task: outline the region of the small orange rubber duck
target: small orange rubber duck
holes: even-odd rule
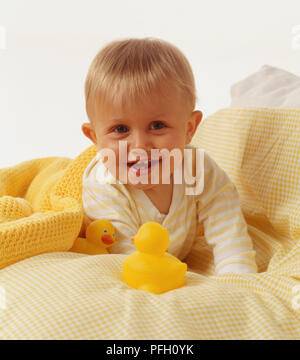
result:
[[[78,237],[75,241],[72,247],[69,251],[74,252],[87,254],[91,255],[104,254],[109,254],[107,248],[111,246],[115,243],[115,229],[111,222],[107,220],[103,219],[99,219],[91,222],[86,229],[86,238]]]

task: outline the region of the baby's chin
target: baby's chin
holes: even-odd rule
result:
[[[148,180],[147,181],[147,176],[135,178],[134,182],[130,181],[130,176],[128,176],[127,179],[126,184],[136,189],[145,190],[149,190],[154,188],[164,183],[169,183],[170,185],[170,180],[167,179],[163,182],[161,178],[160,178],[158,182],[157,181],[153,181],[153,183],[151,183],[151,176],[148,176]],[[123,183],[125,182],[120,179],[119,180]]]
[[[134,183],[130,181],[129,177],[127,183],[127,184],[132,187],[136,189],[142,190],[146,191],[147,190],[153,189],[158,186],[160,186],[163,184],[170,184],[171,181],[168,177],[163,181],[161,177],[160,178],[158,182],[155,182],[151,183],[151,176],[149,176],[147,184],[146,181],[142,181],[140,177],[139,182],[136,183],[136,180]],[[172,176],[171,174],[171,178],[172,180]]]
[[[132,177],[132,179],[128,173],[127,175],[127,184],[134,188],[144,190],[148,190],[153,188],[161,184],[162,182],[161,178],[158,179],[158,181],[153,180],[153,182],[152,183],[150,174],[138,177]]]
[[[129,182],[128,181],[128,185],[134,188],[139,190],[143,190],[143,191],[152,189],[157,186],[159,185],[157,184],[142,184],[144,183],[133,184]]]

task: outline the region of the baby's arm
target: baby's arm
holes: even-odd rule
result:
[[[129,254],[137,250],[136,249],[132,242],[131,237],[137,233],[139,225],[134,215],[131,210],[130,204],[128,199],[118,186],[118,184],[97,184],[95,185],[83,184],[82,198],[85,215],[87,223],[99,219],[105,219],[111,222],[114,226],[116,230],[116,243],[109,248],[109,253],[116,253]]]
[[[234,184],[222,168],[218,166],[214,159],[205,154],[205,170],[204,191],[198,198],[197,202],[199,223],[203,223],[204,229],[204,235],[207,243],[213,245],[214,258],[217,275],[230,272],[237,273],[253,273],[257,272],[257,266],[255,260],[255,252],[253,248],[252,240],[248,233],[247,225],[240,207],[240,201],[238,192]]]

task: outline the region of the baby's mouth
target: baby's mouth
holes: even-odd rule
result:
[[[138,160],[133,162],[128,162],[127,165],[129,168],[133,168],[134,170],[151,168],[151,166],[153,166],[157,165],[160,161],[161,163],[161,159],[157,160],[143,161]]]

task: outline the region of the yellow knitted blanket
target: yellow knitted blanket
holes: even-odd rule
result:
[[[93,144],[75,159],[60,157],[39,158],[23,162],[11,167],[0,169],[0,269],[10,264],[35,255],[52,251],[66,251],[71,248],[81,229],[83,218],[83,210],[81,196],[82,183],[81,179],[85,168],[96,154],[96,148]]]
[[[28,161],[0,171],[0,324],[0,338],[11,339],[266,339],[300,339],[300,144],[299,139],[300,110],[255,108],[225,108],[204,119],[195,136],[192,143],[206,150],[227,173],[236,185],[241,199],[241,205],[255,249],[258,268],[258,274],[234,274],[214,275],[213,249],[206,242],[204,233],[185,260],[188,265],[185,286],[159,295],[144,292],[129,288],[121,279],[122,264],[127,255],[121,254],[97,255],[93,256],[68,252],[80,230],[83,216],[81,200],[81,179],[84,169],[96,153],[96,148],[92,145],[75,159],[53,157]]]

